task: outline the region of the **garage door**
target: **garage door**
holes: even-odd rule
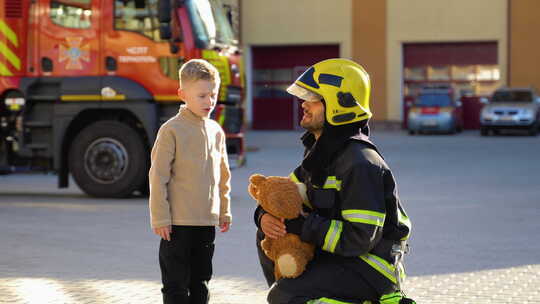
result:
[[[299,128],[298,123],[301,116],[300,103],[284,90],[308,67],[317,62],[326,59],[339,57],[339,45],[310,45],[308,46],[253,47],[252,51],[253,57],[253,81],[252,85],[253,91],[253,112],[252,129],[259,129],[274,130],[281,129],[290,130]]]
[[[415,95],[421,87],[430,84],[450,84],[460,92],[475,95],[488,95],[499,85],[500,75],[498,61],[497,42],[468,42],[466,43],[417,43],[404,45],[404,81],[405,95]]]

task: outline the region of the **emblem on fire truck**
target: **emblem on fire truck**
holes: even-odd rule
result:
[[[82,46],[83,37],[66,37],[66,42],[67,46],[60,44],[59,62],[68,61],[66,65],[66,70],[82,70],[83,68],[82,61],[89,62],[90,60],[90,46],[86,45]]]

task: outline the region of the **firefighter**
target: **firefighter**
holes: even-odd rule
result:
[[[394,177],[377,148],[369,139],[368,122],[372,115],[369,105],[370,89],[369,75],[361,66],[352,61],[344,59],[328,59],[313,65],[286,90],[302,100],[303,115],[301,126],[308,131],[301,137],[305,148],[304,159],[289,177],[296,182],[306,184],[308,201],[304,207],[305,214],[296,219],[284,221],[264,212],[260,207],[255,210],[254,219],[259,229],[257,233],[257,244],[260,261],[267,283],[271,286],[267,302],[275,304],[326,303],[357,303],[363,301],[379,301],[383,303],[414,303],[402,295],[399,285],[404,275],[401,259],[411,230],[411,223],[399,199]],[[317,249],[314,257],[303,274],[296,279],[285,278],[275,282],[272,262],[265,256],[260,247],[262,237],[277,238],[283,236],[286,232],[298,234],[303,241],[314,244]]]

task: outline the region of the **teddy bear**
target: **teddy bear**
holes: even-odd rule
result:
[[[305,185],[296,183],[287,177],[271,176],[266,177],[259,174],[254,174],[249,179],[250,183],[248,189],[250,194],[266,212],[278,218],[289,219],[297,218],[302,212],[302,207],[303,201],[307,200]],[[268,258],[274,262],[274,273],[276,280],[283,277],[288,278],[293,278],[297,277],[304,271],[307,264],[313,257],[314,253],[314,245],[301,241],[299,235],[288,233],[284,236],[277,239],[264,238],[261,242],[261,247]]]

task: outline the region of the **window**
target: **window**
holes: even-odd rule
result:
[[[67,28],[82,29],[86,29],[91,27],[91,18],[92,14],[91,5],[91,0],[52,0],[50,7],[50,17],[53,23]]]
[[[432,81],[446,81],[450,80],[450,74],[449,67],[447,66],[430,66],[428,69],[428,79]]]
[[[493,95],[492,101],[495,102],[532,102],[533,100],[533,95],[531,91],[519,90],[510,90],[506,91],[502,90],[500,91],[496,91]]]
[[[406,67],[405,70],[405,80],[417,81],[421,81],[425,80],[426,72],[425,67],[421,66],[422,67]]]
[[[259,98],[283,98],[288,99],[293,97],[285,91],[293,80],[291,75],[293,74],[291,69],[280,68],[278,69],[255,69],[253,75],[254,73],[254,97]]]
[[[497,65],[480,65],[478,66],[477,79],[480,80],[491,80],[496,81],[500,79],[500,73],[499,69]]]
[[[462,81],[472,81],[476,80],[476,69],[475,65],[455,65],[453,66],[452,67],[452,78],[453,80]]]
[[[449,94],[421,94],[418,99],[417,101],[417,105],[422,106],[427,106],[434,107],[438,106],[441,107],[445,107],[450,106],[452,102],[451,98]]]
[[[196,40],[199,47],[206,47],[214,44],[237,45],[237,40],[225,13],[221,0],[195,0],[193,1],[187,1],[186,6],[191,19],[193,29]]]
[[[115,29],[132,31],[137,32],[155,41],[161,41],[159,31],[159,21],[157,17],[158,4],[158,0],[115,0],[115,11],[114,15],[115,21]]]

